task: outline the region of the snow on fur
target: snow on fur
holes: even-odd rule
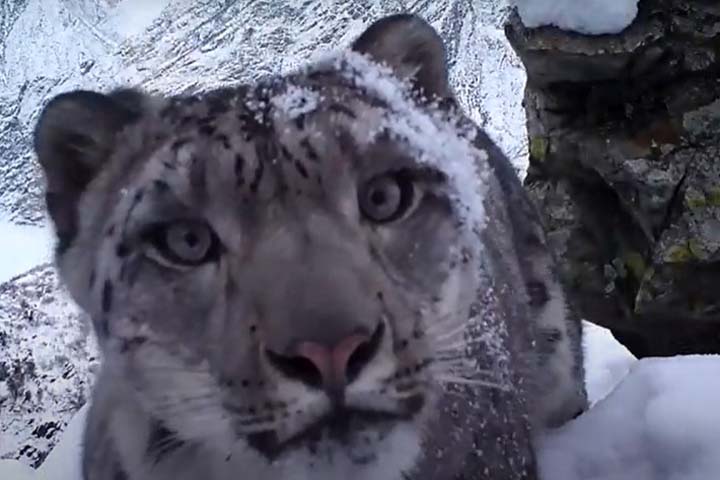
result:
[[[362,88],[387,104],[390,110],[378,126],[378,131],[385,130],[405,143],[417,160],[432,166],[445,173],[456,192],[455,202],[461,218],[469,222],[472,231],[480,231],[485,223],[485,214],[483,205],[489,173],[486,152],[473,146],[475,131],[463,129],[445,113],[431,105],[427,108],[420,108],[411,94],[409,84],[397,78],[389,67],[375,62],[367,56],[353,51],[339,53],[325,56],[309,67],[313,70],[329,69],[338,71],[357,86]]]

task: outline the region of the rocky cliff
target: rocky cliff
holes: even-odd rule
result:
[[[544,214],[557,253],[562,260],[564,279],[584,317],[608,328],[638,356],[720,352],[720,4],[713,0],[640,0],[638,18],[619,35],[585,36],[552,28],[525,29],[518,14],[510,16],[505,33],[527,68],[528,81],[524,96],[531,162],[525,184]]]

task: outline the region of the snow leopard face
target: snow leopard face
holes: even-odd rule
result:
[[[244,478],[394,478],[414,464],[426,433],[423,429],[444,378],[457,374],[458,328],[467,319],[477,288],[472,258],[477,253],[453,198],[456,192],[446,173],[426,157],[448,153],[420,151],[417,137],[442,131],[455,115],[448,89],[443,48],[435,32],[412,17],[400,16],[377,24],[357,40],[350,52],[285,78],[183,98],[157,98],[130,89],[111,93],[75,92],[57,97],[46,107],[36,133],[36,147],[48,181],[47,203],[58,234],[58,265],[73,297],[91,316],[104,356],[104,376],[117,392],[107,411],[129,409],[145,420],[142,427],[114,426],[119,457],[128,458],[124,444],[145,445],[139,464],[121,466],[132,479],[136,472],[167,471],[196,452],[218,460],[212,470],[222,479],[243,468]],[[397,117],[398,101],[409,108],[419,127],[413,130]],[[482,156],[467,139],[453,138],[468,151],[468,163]]]

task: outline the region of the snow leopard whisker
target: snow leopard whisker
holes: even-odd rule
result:
[[[506,385],[495,382],[485,381],[487,380],[463,378],[451,376],[439,376],[435,379],[442,384],[451,384],[473,386],[478,386],[505,391],[509,391],[510,387]]]

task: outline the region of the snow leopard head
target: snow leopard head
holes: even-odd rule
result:
[[[413,465],[427,433],[423,429],[443,381],[463,371],[455,361],[463,351],[458,330],[469,314],[477,285],[471,260],[477,249],[466,234],[470,227],[447,169],[460,162],[470,172],[483,156],[460,131],[463,121],[450,93],[443,44],[434,30],[415,16],[397,15],[377,22],[355,41],[351,49],[281,78],[189,96],[164,98],[124,89],[105,94],[80,90],[58,96],[45,108],[36,130],[35,145],[47,179],[47,205],[58,235],[57,260],[62,276],[76,301],[90,314],[104,355],[104,374],[127,387],[133,402],[179,444],[196,445],[248,470],[247,478],[390,478],[381,472],[399,472]]]

